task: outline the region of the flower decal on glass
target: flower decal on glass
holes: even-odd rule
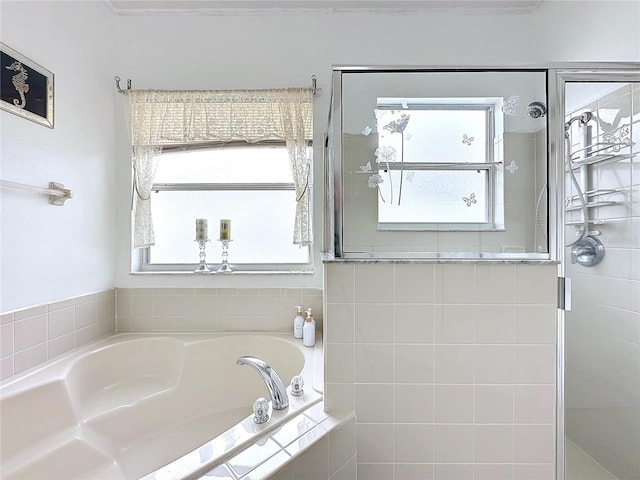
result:
[[[508,116],[514,116],[518,114],[518,110],[520,99],[520,97],[516,95],[507,98],[504,103],[502,109],[504,114]]]
[[[468,134],[463,134],[463,136],[462,143],[467,145],[470,146],[475,137],[470,137],[466,135]]]
[[[402,113],[399,118],[388,123],[382,127],[392,133],[403,133],[407,126],[410,118],[410,115]]]
[[[383,179],[381,175],[379,174],[372,174],[368,179],[368,184],[369,188],[376,188],[380,185],[379,184],[383,183]]]
[[[472,204],[476,204],[477,202],[475,195],[475,193],[471,193],[469,197],[463,197],[462,199],[466,204],[469,208]]]
[[[512,160],[510,164],[506,167],[505,167],[512,175],[519,168],[517,164]]]
[[[382,162],[386,163],[390,162],[394,162],[396,157],[396,148],[389,146],[383,146],[376,148],[375,153],[378,163]]]

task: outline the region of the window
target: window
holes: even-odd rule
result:
[[[504,228],[501,149],[502,128],[497,123],[496,109],[500,110],[502,98],[436,99],[397,99],[379,98],[376,113],[378,137],[376,156],[378,171],[378,229],[383,230],[499,230]]]
[[[283,142],[249,144],[240,142],[211,147],[193,146],[181,149],[166,147],[157,157],[157,169],[154,177],[151,206],[154,222],[155,244],[147,248],[143,260],[142,270],[191,270],[198,259],[198,245],[195,241],[195,218],[207,218],[211,243],[207,244],[206,261],[214,264],[220,262],[221,249],[217,241],[219,219],[232,219],[232,242],[229,247],[229,261],[235,271],[277,270],[306,270],[310,268],[311,254],[309,246],[293,245],[293,237],[296,207],[296,194],[287,150]]]

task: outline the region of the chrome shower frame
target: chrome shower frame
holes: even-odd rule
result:
[[[561,66],[550,68],[548,77],[549,83],[549,165],[550,185],[554,178],[555,201],[550,199],[550,204],[556,208],[550,208],[550,230],[555,229],[555,234],[550,233],[555,240],[556,256],[559,262],[558,266],[559,286],[559,303],[557,327],[556,418],[556,480],[565,480],[565,397],[564,393],[565,377],[564,343],[565,339],[565,303],[570,306],[570,292],[565,292],[566,257],[565,240],[565,215],[562,200],[565,196],[564,187],[565,143],[565,87],[568,82],[640,82],[640,62],[624,62],[622,63],[591,63]],[[568,278],[566,283],[570,283]]]

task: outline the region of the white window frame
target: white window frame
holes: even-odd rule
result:
[[[502,101],[501,97],[474,101],[454,103],[442,98],[442,103],[430,103],[431,99],[421,102],[418,98],[411,101],[395,102],[391,99],[379,99],[377,109],[400,110],[408,112],[420,110],[444,110],[448,111],[465,110],[484,110],[486,114],[486,139],[485,154],[486,162],[404,162],[403,167],[397,162],[391,162],[387,165],[390,170],[399,170],[403,168],[405,172],[413,170],[476,171],[483,170],[487,172],[486,201],[486,222],[378,222],[378,230],[383,231],[505,231],[504,210],[504,165],[502,161],[496,161],[494,147],[496,111]],[[382,170],[384,165],[380,164],[378,169]],[[384,169],[388,168],[385,163]]]
[[[163,191],[295,191],[295,186],[293,182],[287,183],[160,183],[153,183],[151,196]],[[312,274],[314,270],[312,245],[299,247],[308,250],[308,261],[303,263],[240,263],[230,262],[234,273],[293,273],[298,274],[305,273]],[[286,148],[285,141],[265,141],[250,143],[241,141],[237,142],[207,143],[164,146],[160,155],[178,150],[187,152],[204,149],[223,148],[245,148],[271,146]],[[193,263],[151,263],[150,247],[140,248],[139,267],[139,272],[163,272],[192,273],[197,265],[196,256]],[[215,274],[215,266],[221,262],[220,252],[213,241],[207,247],[206,264],[212,266]],[[310,196],[312,191],[312,178],[310,170],[308,189]],[[312,147],[310,141],[308,147]]]

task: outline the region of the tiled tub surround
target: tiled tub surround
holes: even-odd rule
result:
[[[555,476],[556,317],[557,273],[556,265],[492,264],[393,264],[331,263],[325,264],[325,399],[327,412],[355,411],[357,420],[357,476],[362,479],[435,479],[519,479],[553,480]]]
[[[251,453],[236,455],[255,441],[257,436],[268,431],[273,435],[265,444],[282,447],[270,452],[273,456],[282,449],[290,459],[318,436],[323,436],[339,424],[339,419],[325,422],[329,417],[316,409],[305,418],[308,432],[293,435],[289,425],[275,433],[273,429],[322,400],[322,395],[314,388],[317,381],[322,385],[322,375],[314,373],[316,368],[322,369],[322,345],[308,349],[287,335],[219,334],[121,334],[76,351],[40,368],[15,377],[2,386],[2,451],[3,478],[41,478],[44,473],[60,478],[138,478],[156,469],[158,473],[148,478],[180,478],[204,473],[228,458],[237,478],[241,477],[260,462],[261,458]],[[292,375],[301,374],[305,381],[305,391],[302,397],[290,397],[289,409],[272,413],[271,421],[257,426],[249,416],[254,399],[267,393],[261,378],[250,368],[236,366],[235,359],[242,355],[254,355],[268,360],[287,384]],[[35,423],[30,421],[33,413],[45,405],[58,413]],[[170,462],[193,449],[195,454],[185,455],[186,462]],[[210,370],[204,376],[203,365]]]
[[[163,331],[214,331],[293,332],[293,320],[296,312],[295,307],[301,305],[305,309],[311,307],[318,331],[322,331],[323,304],[322,289],[302,288],[262,288],[258,289],[220,288],[116,288],[116,327],[119,332],[133,331],[138,332]]]
[[[103,291],[5,313],[0,316],[0,365],[0,379],[6,379],[45,362],[73,349],[86,345],[102,337],[112,334],[115,330],[115,289]]]

